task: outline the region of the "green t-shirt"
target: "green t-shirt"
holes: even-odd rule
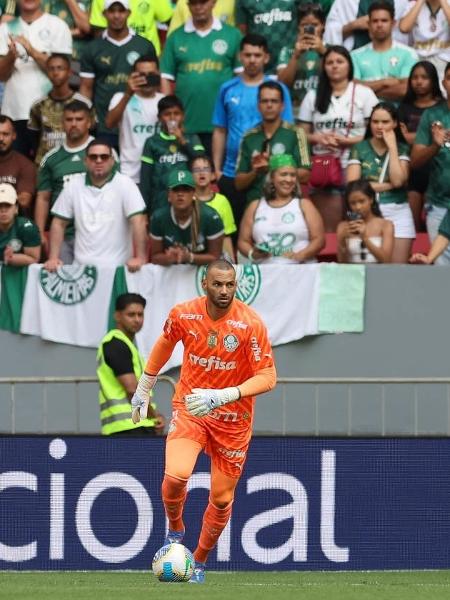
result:
[[[443,146],[427,164],[429,171],[429,180],[426,195],[427,201],[433,205],[450,208],[450,148]],[[422,116],[416,133],[415,144],[429,146],[432,144],[431,125],[434,121],[440,121],[443,125],[445,129],[450,130],[450,110],[445,102],[424,111]]]
[[[440,224],[438,231],[439,234],[445,237],[449,240],[450,240],[450,212],[447,210]]]
[[[175,81],[175,93],[183,102],[185,113],[185,128],[187,133],[209,133],[213,131],[212,118],[216,96],[222,84],[232,78],[234,69],[238,66],[238,57],[241,34],[237,29],[226,24],[221,24],[216,19],[214,28],[205,37],[201,37],[194,31],[185,31],[185,26],[179,27],[168,37],[162,56],[160,69],[162,76]]]
[[[173,13],[173,9],[170,0],[130,0],[129,4],[131,13],[128,19],[127,24],[134,32],[152,42],[158,55],[160,54],[160,45],[156,22],[164,23],[170,20]],[[92,0],[92,4],[90,16],[90,24],[99,28],[107,28],[107,22],[103,14],[104,6],[104,0]]]
[[[48,13],[57,16],[67,23],[70,30],[76,29],[76,25],[71,12],[65,0],[43,0],[42,5],[43,10]],[[85,37],[73,37],[72,57],[76,60],[80,60],[82,52],[91,38],[89,35]],[[85,13],[89,13],[91,6],[91,0],[77,0],[78,7]]]
[[[269,155],[288,154],[293,156],[298,168],[310,169],[311,165],[308,144],[305,133],[302,129],[283,121],[270,140],[268,146]],[[247,173],[252,170],[251,161],[253,155],[261,152],[265,139],[264,131],[261,124],[245,133],[242,140],[237,161],[237,169],[236,173]],[[246,191],[247,202],[261,198],[263,194],[263,189],[266,179],[266,174],[258,174],[250,186]]]
[[[387,152],[381,155],[376,152],[369,140],[365,139],[352,147],[348,164],[359,164],[361,167],[361,178],[374,182],[380,182],[380,176],[387,156]],[[395,203],[400,204],[407,202],[407,190],[405,186],[404,188],[397,188],[383,192],[378,195],[378,202],[381,204]],[[409,162],[409,146],[405,143],[398,144],[398,151],[400,160],[404,160]],[[389,182],[388,168],[387,167],[382,182]]]
[[[64,145],[49,151],[42,159],[38,174],[37,191],[51,191],[49,214],[57,198],[65,185],[77,174],[86,172],[84,160],[87,146],[92,137],[86,143],[75,149],[69,149]],[[74,227],[71,222],[66,228],[65,233],[65,239],[72,239],[74,235]]]
[[[212,208],[217,211],[223,222],[224,226],[224,235],[230,235],[236,232],[237,228],[235,222],[231,205],[227,197],[219,193],[215,193],[213,197],[209,200],[204,203]]]
[[[363,81],[374,81],[392,77],[398,79],[404,79],[408,78],[411,70],[418,60],[418,57],[414,49],[400,43],[393,41],[390,49],[383,52],[374,51],[372,42],[351,52],[351,56],[354,68],[354,78]]]
[[[187,143],[184,147],[180,146],[175,137],[161,131],[146,139],[141,158],[141,173],[139,186],[150,215],[156,210],[167,205],[167,191],[169,174],[174,170],[178,170],[182,167],[186,168],[186,164],[196,156],[204,154],[205,150],[197,135],[185,135]]]
[[[264,36],[269,44],[270,56],[270,60],[266,68],[267,72],[275,72],[278,57],[283,46],[293,46],[297,35],[298,13],[298,0],[284,0],[280,2],[275,2],[272,0],[241,0],[237,2],[236,11],[236,25],[245,25],[248,33],[256,33]]]
[[[155,49],[152,43],[138,35],[130,35],[128,41],[119,45],[110,40],[104,31],[102,37],[93,40],[86,45],[81,61],[80,73],[81,77],[95,77],[93,100],[98,121],[97,134],[117,132],[117,130],[108,129],[104,122],[112,96],[117,92],[125,91],[127,79],[137,58],[143,55],[148,55],[156,57]]]
[[[317,89],[320,70],[321,68],[321,56],[316,50],[308,50],[301,54],[297,60],[295,76],[293,83],[290,89],[291,97],[294,108],[298,109],[307,92],[311,89]],[[284,46],[280,52],[277,64],[277,68],[287,65],[291,59],[294,52],[294,47],[290,46]]]
[[[223,223],[218,213],[212,208],[201,203],[199,206],[199,221],[198,234],[195,248],[192,247],[191,230],[191,223],[186,223],[187,226],[181,227],[177,224],[173,210],[169,205],[156,211],[152,216],[150,229],[151,237],[158,240],[163,240],[163,245],[165,249],[176,244],[184,246],[196,253],[205,253],[207,250],[207,240],[219,237],[224,233],[224,228]]]
[[[3,260],[4,251],[7,245],[12,247],[14,253],[23,253],[23,247],[36,247],[41,245],[41,240],[38,228],[31,220],[20,216],[17,216],[9,229],[5,231],[0,231],[0,260]]]

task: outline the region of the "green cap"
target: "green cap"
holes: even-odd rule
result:
[[[195,183],[192,176],[191,172],[187,170],[180,170],[178,171],[172,171],[169,176],[168,181],[168,188],[171,189],[180,186],[187,186],[195,189]]]
[[[278,154],[276,155],[271,155],[269,159],[269,170],[272,171],[284,167],[292,167],[296,168],[297,165],[292,155],[286,154]]]

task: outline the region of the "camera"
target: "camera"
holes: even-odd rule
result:
[[[315,25],[309,24],[303,26],[303,33],[307,35],[315,35],[315,31],[316,31]]]
[[[362,219],[362,215],[358,212],[352,211],[347,211],[347,219],[351,221],[363,220]]]

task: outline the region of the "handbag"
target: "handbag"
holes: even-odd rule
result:
[[[327,153],[312,156],[310,177],[309,181],[309,185],[314,188],[341,187],[344,183],[343,171],[341,161],[341,156],[334,153]],[[350,134],[354,109],[355,84],[353,82],[350,115],[346,133],[346,138]]]

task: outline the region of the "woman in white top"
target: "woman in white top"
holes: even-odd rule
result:
[[[399,23],[400,32],[410,35],[412,46],[416,51],[421,59],[425,59],[433,63],[438,71],[439,81],[443,81],[446,64],[450,61],[450,5],[449,0],[411,0],[408,4]]]
[[[319,213],[310,200],[299,198],[296,163],[291,155],[272,155],[269,161],[270,177],[265,196],[259,200],[255,200],[247,207],[240,226],[238,244],[239,252],[252,262],[293,264],[313,262],[325,243],[323,223]]]
[[[372,109],[379,101],[371,89],[353,81],[353,65],[349,52],[342,46],[330,46],[323,56],[323,70],[319,77],[318,89],[307,92],[297,115],[299,124],[304,130],[311,145],[313,155],[332,154],[340,159],[343,170],[347,164],[350,148],[363,139],[366,125]],[[342,190],[327,188],[313,191],[315,203],[324,218],[326,231],[334,232],[343,215]]]
[[[376,194],[368,180],[360,179],[348,184],[345,195],[346,205],[348,209],[347,219],[339,224],[337,230],[338,254],[338,263],[390,263],[394,244],[394,227],[391,221],[382,218],[376,198]]]

